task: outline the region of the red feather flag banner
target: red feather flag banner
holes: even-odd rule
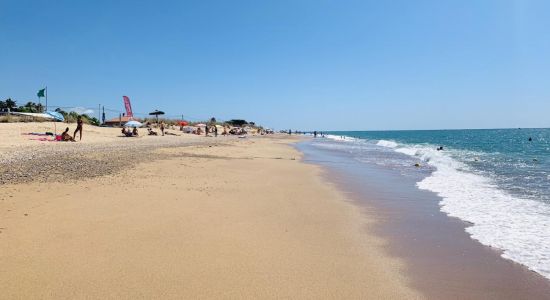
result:
[[[126,115],[131,118],[133,117],[133,115],[130,101],[129,97],[125,96],[123,96],[124,103],[126,111]]]

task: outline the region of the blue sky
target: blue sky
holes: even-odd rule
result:
[[[123,110],[122,95],[130,96],[135,113],[161,109],[172,115],[183,115],[190,119],[204,119],[214,116],[220,119],[242,118],[276,128],[343,130],[534,127],[550,127],[550,1],[465,0],[449,1],[237,1],[49,1],[1,0],[0,8],[0,99],[13,98],[19,102],[36,101],[36,91],[47,84],[50,105],[68,107],[75,106],[96,108],[100,104],[115,110]]]

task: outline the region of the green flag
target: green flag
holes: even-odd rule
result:
[[[37,95],[40,99],[40,97],[45,97],[45,89],[42,89],[38,91]]]

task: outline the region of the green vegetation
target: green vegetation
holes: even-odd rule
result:
[[[18,106],[16,102],[10,98],[7,99],[3,101],[0,101],[0,110],[4,110],[8,109],[11,111],[18,112],[39,113],[44,111],[44,108],[42,104],[38,104],[31,101],[28,102],[24,105]]]
[[[23,105],[18,106],[16,102],[10,98],[0,102],[0,111],[4,111],[8,109],[13,112],[38,113],[44,112],[44,106],[40,104],[30,101]],[[66,123],[72,123],[76,122],[77,118],[81,116],[84,122],[84,123],[99,126],[100,122],[97,118],[88,116],[89,115],[83,114],[81,115],[75,112],[66,112],[59,108],[55,110],[63,115]],[[27,118],[15,117],[11,116],[3,116],[0,122],[21,121],[25,121],[29,119]]]
[[[233,119],[226,122],[226,123],[233,126],[240,127],[245,126],[243,125],[248,125],[248,122],[246,120],[238,119]]]
[[[84,123],[93,125],[98,126],[100,125],[100,121],[97,118],[88,116],[89,115],[83,114],[81,115],[75,112],[66,112],[59,108],[54,111],[58,112],[64,116],[65,120],[65,122],[69,123],[73,123],[76,122],[79,116],[83,119]]]

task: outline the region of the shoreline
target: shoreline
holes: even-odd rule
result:
[[[345,194],[321,177],[321,168],[302,162],[300,153],[289,144],[296,141],[285,136],[225,140],[224,144],[205,137],[201,143],[170,147],[160,146],[142,155],[155,155],[154,159],[130,160],[122,162],[124,166],[112,174],[67,181],[63,178],[41,182],[0,185],[3,195],[0,199],[0,287],[6,297],[107,298],[163,297],[168,298],[194,297],[213,298],[354,298],[377,297],[421,298],[421,294],[408,286],[408,278],[402,275],[402,263],[384,252],[385,241],[369,233],[373,220],[360,208],[351,203]]]
[[[484,245],[473,239],[464,230],[468,224],[456,218],[449,217],[439,209],[440,197],[430,192],[417,189],[415,178],[406,178],[395,172],[382,167],[365,164],[357,165],[346,156],[312,148],[304,144],[297,148],[306,153],[306,161],[324,167],[327,180],[333,182],[359,205],[377,212],[380,222],[376,223],[374,233],[388,239],[389,243],[386,250],[393,256],[403,260],[406,264],[406,273],[412,281],[415,288],[423,292],[429,299],[456,298],[481,299],[516,299],[520,298],[539,299],[550,299],[550,281],[527,267],[501,257],[498,250]]]

